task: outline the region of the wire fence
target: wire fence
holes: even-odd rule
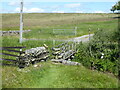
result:
[[[58,35],[75,35],[76,37],[77,33],[77,27],[73,28],[75,29],[53,29],[53,34]]]
[[[40,3],[34,2],[23,2],[23,15],[22,19],[23,23],[23,32],[26,30],[31,30],[30,32],[24,33],[23,34],[23,36],[22,37],[27,40],[29,35],[29,38],[33,38],[42,39],[40,40],[45,39],[52,38],[53,40],[53,46],[54,44],[54,39],[59,39],[68,38],[70,36],[76,36],[77,34],[77,27],[73,26],[69,27],[64,27],[61,25],[65,25],[63,24],[68,23],[62,15],[63,14],[61,14],[57,12],[49,13],[50,9],[49,7],[48,13],[44,13],[44,10],[43,10],[45,7],[46,9],[45,4],[47,3],[42,3],[44,4],[40,7],[43,9],[37,8],[39,6],[40,6]],[[2,30],[3,30],[2,34],[7,35],[20,35],[19,31],[20,29],[20,13],[21,3],[19,2],[2,2],[2,14],[3,12],[2,19]],[[37,6],[35,7],[32,6]],[[5,32],[8,31],[7,33]],[[66,17],[66,14],[65,15]],[[61,18],[58,18],[59,17]],[[74,27],[76,28],[73,28]]]

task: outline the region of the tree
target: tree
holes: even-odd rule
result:
[[[112,12],[113,10],[113,14],[116,9],[116,7],[114,5],[111,10]]]
[[[120,8],[120,1],[119,1],[113,6],[112,7],[111,12],[112,10],[114,14],[114,11],[118,10],[119,12]]]

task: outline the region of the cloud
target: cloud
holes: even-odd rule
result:
[[[76,11],[76,13],[83,13],[83,11]]]
[[[18,4],[18,2],[9,2],[8,5],[14,5]]]
[[[94,11],[96,12],[92,12],[95,13],[106,13],[103,11]]]
[[[71,8],[75,8],[81,6],[81,4],[79,3],[76,3],[72,4],[65,4],[65,7]]]
[[[29,12],[44,12],[44,9],[38,8],[32,8],[27,11]]]
[[[20,2],[16,1],[12,1],[7,3],[9,4],[7,5],[14,6],[20,6]],[[32,2],[25,2],[24,0],[23,5],[27,6],[32,5]]]
[[[11,6],[17,6],[21,4],[18,2],[17,2],[12,1],[7,4]]]
[[[23,10],[23,12],[30,13],[35,13],[40,12],[44,12],[44,9],[38,8],[32,8],[28,9],[24,7]],[[20,12],[20,8],[16,8],[15,11],[16,12]]]
[[[52,11],[52,13],[64,13],[64,11]]]
[[[20,12],[20,8],[19,7],[14,10],[16,12]],[[27,12],[28,10],[28,9],[24,7],[23,10],[23,12]]]
[[[23,0],[26,2],[117,2],[119,0]],[[5,2],[14,1],[20,1],[18,0],[0,0]]]

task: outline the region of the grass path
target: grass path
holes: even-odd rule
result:
[[[56,66],[53,66],[49,67],[49,68],[45,74],[44,74],[43,78],[39,79],[39,81],[38,82],[34,84],[35,85],[30,88],[37,88],[35,87],[42,88],[47,88],[55,86],[53,84],[56,80],[56,79],[59,75],[60,73],[58,69],[57,70]]]

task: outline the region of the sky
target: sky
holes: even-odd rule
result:
[[[24,1],[24,5],[23,12],[26,13],[111,13],[111,11],[110,10],[113,5],[116,4],[117,0],[22,0]],[[19,13],[20,11],[20,0],[5,0],[0,2],[1,6],[0,13]]]

